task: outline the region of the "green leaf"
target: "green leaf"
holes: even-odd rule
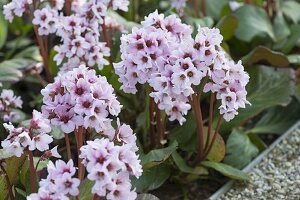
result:
[[[221,12],[223,8],[229,1],[227,0],[210,0],[206,1],[206,7],[208,16],[212,16],[215,19],[219,19],[220,15]]]
[[[0,149],[0,160],[3,160],[14,156],[13,155],[12,153],[8,153],[5,149]]]
[[[238,27],[237,28],[235,32],[235,36],[239,39],[243,41],[250,42],[254,37],[259,36],[266,34],[273,40],[275,40],[275,37],[271,23],[264,9],[255,6],[249,5],[245,5],[238,9],[235,13],[239,21]]]
[[[291,32],[288,26],[288,25],[285,20],[281,11],[278,11],[274,19],[274,30],[275,36],[277,41],[282,40],[289,36]]]
[[[153,190],[160,187],[169,177],[171,173],[170,167],[167,165],[163,163],[161,164],[148,169],[144,169],[142,176],[138,179],[134,177],[132,179],[132,183],[133,187],[135,187],[137,192],[144,192],[148,191]]]
[[[84,179],[81,183],[79,187],[79,191],[80,191],[79,195],[79,199],[82,200],[89,200],[93,199],[93,193],[92,195],[91,190],[93,186],[96,183],[93,181],[91,181],[87,179]]]
[[[208,175],[208,171],[204,168],[201,166],[197,166],[193,168],[193,167],[188,166],[183,158],[175,151],[172,153],[172,157],[176,165],[179,169],[181,171],[185,173],[193,174],[198,175]]]
[[[0,31],[0,49],[2,48],[5,43],[7,38],[8,28],[7,21],[6,21],[2,12],[0,12],[0,28],[1,26]]]
[[[16,69],[7,67],[0,67],[0,82],[15,82],[19,81],[22,77],[23,76],[22,72]]]
[[[59,140],[63,138],[64,138],[64,134],[62,130],[60,129],[62,128],[56,127],[52,127],[52,132],[51,130],[50,135],[52,135],[54,139]]]
[[[224,163],[228,164],[237,168],[241,169],[251,162],[251,161],[259,152],[258,148],[254,145],[252,143],[249,138],[245,133],[240,130],[234,129],[232,133],[230,135],[227,141],[226,148],[226,155],[224,161]]]
[[[300,103],[300,84],[298,84],[297,86],[296,84],[295,95],[295,96],[299,103]]]
[[[6,60],[0,63],[0,69],[3,68],[11,68],[21,70],[28,70],[34,67],[37,62],[31,59],[21,58],[12,58],[14,59]]]
[[[300,18],[300,11],[299,13],[300,8],[300,4],[298,2],[294,1],[283,1],[282,6],[282,8],[281,8],[284,15],[295,23],[295,24],[299,22]]]
[[[177,149],[178,145],[178,144],[175,140],[171,145],[165,148],[161,149],[156,149],[149,152],[148,154],[140,156],[141,162],[144,168],[149,168],[159,164],[163,162],[168,159],[173,152]]]
[[[249,178],[247,174],[243,172],[238,169],[232,167],[226,164],[210,161],[205,161],[201,162],[201,165],[211,168],[232,179],[241,180],[248,180]]]
[[[219,28],[221,33],[223,37],[223,40],[226,41],[232,38],[236,29],[238,25],[238,20],[236,16],[232,15],[227,15],[229,16],[224,16],[218,23],[216,26],[218,28]]]
[[[283,107],[284,106],[279,106],[272,108],[268,109],[268,110],[255,125],[253,128],[247,131],[248,133],[275,134],[282,134],[292,125],[298,120],[299,112],[300,112],[299,103],[294,101],[287,106]]]
[[[240,125],[247,120],[257,115],[266,109],[275,106],[280,105],[284,106],[289,104],[291,100],[291,96],[294,95],[295,87],[294,78],[294,74],[293,70],[285,68],[280,68],[276,69],[264,66],[254,66],[250,68],[249,67],[250,81],[247,87],[248,94],[247,99],[252,104],[251,106],[247,105],[245,109],[239,109],[239,113],[234,119],[229,122],[223,124],[220,131],[230,131],[234,127]],[[216,123],[216,121],[213,122]]]
[[[138,195],[136,200],[158,200],[160,199],[155,196],[151,194],[140,194]]]
[[[128,31],[132,31],[130,30],[134,27],[140,27],[141,25],[131,21],[128,21],[116,12],[109,10],[108,13],[108,15],[114,19],[120,24],[124,26],[124,28]]]
[[[290,63],[290,64],[298,66],[299,64],[300,66],[300,54],[292,54],[287,56]]]
[[[289,66],[289,62],[288,57],[283,54],[279,52],[273,51],[263,46],[258,46],[249,53],[249,54],[242,58],[243,64],[249,66],[253,65],[254,64],[268,64],[275,67],[287,67]]]
[[[213,26],[214,23],[212,18],[208,16],[204,17],[200,19],[201,18],[188,17],[186,18],[186,22],[193,27],[194,33],[197,32],[199,26],[202,27],[209,27],[209,28]]]
[[[288,38],[288,39],[284,45],[282,49],[282,52],[286,54],[288,54],[293,48],[296,44],[297,42],[300,38],[300,25],[298,24],[296,25],[292,25],[290,29],[291,29],[291,34]]]
[[[23,50],[14,56],[14,58],[26,58],[32,60],[34,60],[38,62],[42,62],[43,60],[42,61],[42,56],[40,54],[39,48],[36,46],[31,46]]]

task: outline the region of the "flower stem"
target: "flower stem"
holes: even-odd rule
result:
[[[105,43],[106,41],[106,45],[110,50],[110,52],[109,61],[112,66],[113,60],[111,45],[110,40],[108,36],[106,27],[105,22],[105,17],[103,20],[103,24],[101,25],[102,27],[103,36]]]
[[[10,196],[10,200],[14,200],[14,194],[13,196],[12,186],[8,175],[5,169],[2,164],[3,163],[0,163],[0,167],[4,174],[8,188],[9,196]]]
[[[207,16],[206,4],[206,0],[201,0],[201,7],[203,16]]]
[[[199,18],[200,16],[199,17],[199,12],[197,2],[196,0],[192,0],[192,5],[193,3],[195,17]]]
[[[210,101],[209,114],[209,119],[208,128],[206,140],[204,150],[204,152],[207,151],[208,145],[209,147],[211,133],[212,127],[213,115],[213,111],[215,98],[215,94],[213,93],[211,93]]]
[[[71,13],[71,8],[72,0],[66,0],[64,5],[65,7],[65,13],[68,17]]]
[[[152,97],[148,97],[150,98],[149,107],[150,123],[150,145],[153,150],[154,147],[155,149],[157,145],[156,134],[155,135],[156,130],[155,129],[156,125],[155,114],[156,116],[155,107],[155,103],[153,98]]]
[[[214,144],[216,139],[222,123],[222,119],[223,119],[222,115],[219,115],[219,116],[216,128],[211,142],[206,152],[205,151],[204,159],[205,159],[211,150]]]
[[[156,115],[155,118],[157,127],[157,131],[158,135],[159,143],[158,142],[159,147],[163,147],[164,142],[163,144],[165,134],[164,125],[162,122],[160,110],[158,107],[158,106],[154,101],[155,107],[155,111]]]
[[[71,148],[68,134],[64,133],[65,141],[67,150],[67,154],[68,160],[71,160],[72,159],[71,154]]]
[[[76,136],[77,140],[77,144],[78,156],[78,178],[81,180],[83,180],[85,171],[84,171],[85,169],[82,163],[82,159],[80,158],[79,157],[80,153],[80,149],[83,145],[83,134],[84,130],[82,126],[79,126],[76,132],[74,133],[78,136]]]
[[[96,193],[95,195],[94,193],[93,200],[101,200],[101,199]]]
[[[195,165],[199,162],[201,161],[203,154],[203,121],[200,102],[199,95],[198,97],[195,93],[194,95],[193,93],[191,102],[193,105],[193,107],[195,115],[197,128],[198,138],[198,152],[196,157],[194,161],[193,160],[193,165]]]
[[[33,26],[35,34],[40,50],[41,55],[43,59],[44,67],[46,74],[47,80],[48,82],[52,82],[53,79],[50,71],[48,59],[49,59],[48,51],[47,46],[49,45],[45,45],[45,44],[42,37],[38,34],[38,29],[36,25]],[[46,42],[48,42],[47,39]]]
[[[30,175],[30,189],[31,193],[34,193],[35,191],[35,180],[36,182],[35,178],[36,176],[34,167],[33,154],[31,151],[27,151],[30,153],[28,153],[29,157],[29,161]]]

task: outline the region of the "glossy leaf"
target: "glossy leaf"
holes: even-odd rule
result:
[[[8,29],[7,22],[4,18],[4,16],[2,12],[0,12],[0,28],[1,26],[0,31],[0,50],[3,47],[6,41],[7,37]]]
[[[264,9],[255,6],[249,5],[245,5],[238,9],[235,13],[239,21],[239,23],[235,33],[235,36],[239,39],[246,42],[250,42],[254,37],[259,36],[266,34],[267,35],[273,40],[275,40],[275,37],[271,23]]]
[[[282,49],[282,52],[286,54],[288,54],[293,48],[296,44],[296,43],[300,38],[300,25],[298,24],[296,25],[292,25],[291,28],[291,34],[288,38],[288,39],[284,45]]]
[[[211,168],[232,179],[241,180],[248,180],[249,178],[247,174],[243,172],[238,169],[234,168],[231,166],[226,164],[210,161],[204,161],[200,164],[206,167]]]
[[[250,66],[254,64],[267,64],[276,67],[288,67],[289,65],[289,61],[287,57],[283,54],[279,52],[273,51],[263,46],[258,46],[249,53],[249,54],[242,58],[243,64],[246,65]]]
[[[156,149],[151,151],[145,155],[140,155],[141,163],[145,169],[146,168],[152,167],[159,164],[163,162],[170,157],[173,152],[177,149],[178,145],[179,144],[175,141],[167,147],[162,149]]]
[[[89,200],[93,199],[93,194],[91,192],[92,188],[94,184],[94,181],[91,181],[87,179],[84,179],[81,183],[79,187],[79,191],[80,191],[79,195],[79,199],[82,200]]]
[[[292,54],[287,56],[290,63],[290,64],[298,66],[300,65],[300,54]]]
[[[151,194],[140,194],[138,195],[136,200],[158,200],[160,199],[155,196]]]
[[[224,161],[224,163],[228,164],[237,168],[241,169],[251,162],[251,161],[259,152],[258,148],[253,144],[252,143],[249,138],[245,133],[240,130],[234,129],[232,133],[230,135],[227,141],[226,146],[226,155]]]
[[[169,177],[171,173],[169,166],[163,163],[161,164],[148,169],[144,169],[142,176],[137,179],[138,178],[133,177],[132,179],[132,183],[133,187],[135,187],[137,192],[144,192],[148,191],[153,190],[160,187]]]
[[[198,175],[208,175],[208,171],[204,168],[202,166],[190,167],[180,155],[175,151],[172,153],[172,157],[176,165],[179,169],[181,171],[185,173],[193,174]]]
[[[216,0],[218,1],[212,0],[207,0],[206,3],[206,7],[208,16],[212,16],[214,19],[218,19],[220,16],[220,14],[223,8],[229,1],[227,0]]]
[[[224,42],[225,41],[229,40],[233,36],[236,29],[238,25],[238,20],[236,16],[232,15],[227,15],[229,16],[224,16],[218,23],[216,26],[218,28],[219,28],[221,33],[223,37]]]
[[[274,19],[274,30],[275,36],[277,41],[282,40],[289,36],[291,32],[286,21],[285,20],[281,11],[278,11]]]
[[[281,9],[285,16],[291,20],[296,24],[297,23],[300,21],[300,11],[299,13],[300,8],[300,4],[298,2],[294,1],[283,1]]]

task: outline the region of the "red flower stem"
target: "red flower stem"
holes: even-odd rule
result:
[[[201,7],[203,16],[207,16],[206,4],[206,0],[201,0]]]
[[[77,140],[77,144],[78,158],[78,178],[81,180],[83,180],[85,171],[84,171],[85,169],[82,163],[82,159],[80,158],[79,157],[80,153],[80,149],[83,145],[83,134],[84,130],[82,126],[79,126],[76,132],[74,133],[78,135],[76,136]]]
[[[211,93],[210,101],[209,114],[209,119],[208,128],[206,140],[204,150],[204,152],[207,151],[208,145],[209,147],[211,132],[212,128],[213,114],[214,107],[215,95],[214,93]]]
[[[101,196],[100,198],[97,194],[94,194],[93,199],[94,200],[101,200]]]
[[[2,164],[3,163],[0,163],[0,167],[2,171],[4,174],[6,181],[8,188],[7,186],[10,198],[10,200],[14,200],[14,194],[13,196],[12,186],[8,175],[5,169]]]
[[[198,5],[196,0],[192,0],[192,5],[193,3],[195,17],[199,18],[200,16],[199,17],[199,12]]]
[[[150,98],[149,107],[150,123],[150,145],[152,149],[155,148],[156,148],[157,144],[157,140],[155,132],[156,132],[155,127],[156,129],[156,122],[155,117],[156,119],[155,104],[154,99],[152,97],[148,97]]]
[[[41,55],[43,59],[45,72],[46,72],[47,81],[50,82],[54,81],[53,80],[50,70],[49,65],[49,61],[48,63],[49,58],[48,51],[45,46],[45,44],[42,37],[38,34],[38,29],[36,25],[33,26],[35,34],[39,47]]]
[[[104,41],[106,42],[106,46],[110,49],[110,52],[109,61],[112,66],[113,60],[111,45],[110,40],[108,36],[107,31],[105,24],[105,17],[103,20],[103,24],[100,26],[102,26],[102,30]]]
[[[211,150],[214,144],[216,139],[222,123],[223,117],[224,116],[220,115],[219,116],[216,128],[211,142],[206,152],[205,151],[204,159],[205,159]]]
[[[154,101],[155,107],[155,111],[156,115],[155,117],[157,128],[159,142],[158,146],[159,144],[159,147],[163,147],[163,143],[162,143],[164,139],[165,133],[164,126],[162,122],[160,110],[158,107],[158,106]]]
[[[67,153],[68,160],[71,160],[72,159],[71,154],[71,149],[70,142],[68,134],[64,133],[65,141],[66,145]]]
[[[29,159],[30,176],[30,189],[31,193],[35,193],[35,188],[36,188],[35,184],[36,178],[35,178],[36,176],[34,167],[33,154],[31,151],[28,151]]]
[[[197,128],[198,138],[198,152],[196,157],[193,163],[194,164],[196,164],[201,161],[203,154],[203,121],[201,109],[200,100],[199,96],[198,96],[195,94],[193,94],[192,97],[192,102],[195,115]]]
[[[64,5],[65,9],[65,13],[68,17],[71,13],[71,8],[72,0],[65,0],[65,4]]]

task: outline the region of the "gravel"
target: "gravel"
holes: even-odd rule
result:
[[[282,200],[300,200],[300,126],[286,138],[282,141],[259,163],[249,172],[250,179],[247,183],[236,182],[233,187],[233,188],[219,198],[219,200],[263,200],[267,199]]]

